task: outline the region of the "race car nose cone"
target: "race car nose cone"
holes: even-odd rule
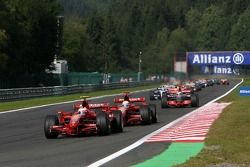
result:
[[[77,126],[77,122],[70,122],[69,126],[72,128],[76,127]]]

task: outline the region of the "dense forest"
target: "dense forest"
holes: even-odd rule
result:
[[[54,58],[55,54],[61,59],[66,59],[69,63],[69,70],[73,72],[137,72],[138,66],[139,53],[141,52],[142,62],[142,72],[150,74],[169,73],[172,69],[172,61],[174,55],[182,55],[187,51],[245,50],[250,50],[250,0],[147,0],[34,0],[0,0],[0,74],[31,74],[44,73],[46,68],[49,68],[51,62]],[[59,29],[57,24],[58,16],[63,16],[64,20],[63,24],[63,28]],[[58,40],[61,45],[58,48]]]

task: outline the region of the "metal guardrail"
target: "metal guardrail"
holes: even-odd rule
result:
[[[6,89],[0,89],[0,102],[7,101],[16,100],[21,99],[38,97],[51,96],[58,96],[71,94],[76,93],[85,93],[93,91],[102,90],[125,88],[133,87],[137,86],[141,86],[159,82],[161,81],[146,81],[144,82],[136,82],[120,83],[102,84],[98,85],[94,84],[82,85],[62,86],[46,87],[26,88]]]

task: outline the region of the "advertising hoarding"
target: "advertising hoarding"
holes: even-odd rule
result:
[[[188,63],[191,65],[249,65],[250,63],[250,51],[220,51],[218,52],[187,52]]]

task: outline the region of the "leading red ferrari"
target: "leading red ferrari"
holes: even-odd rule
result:
[[[123,123],[121,119],[122,117],[121,111],[116,110],[108,113],[106,108],[110,108],[108,103],[92,104],[88,104],[87,100],[83,100],[81,105],[73,112],[60,112],[56,115],[50,115],[46,116],[44,123],[44,129],[45,137],[49,139],[56,138],[60,135],[74,136],[92,134],[105,135],[109,135],[112,129],[118,132],[123,132]]]

